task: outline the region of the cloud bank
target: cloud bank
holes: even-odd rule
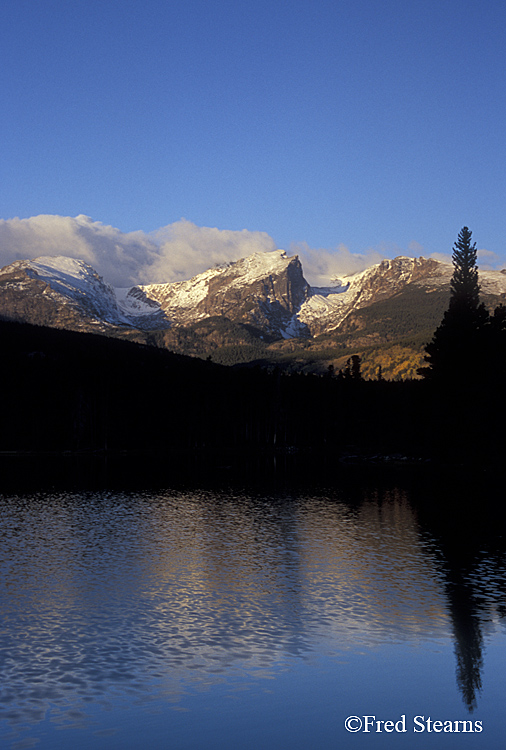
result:
[[[276,242],[265,232],[244,230],[236,231],[198,226],[189,221],[182,219],[148,234],[141,231],[126,233],[83,215],[74,218],[52,215],[39,215],[31,218],[0,220],[0,265],[4,266],[16,260],[31,259],[45,255],[51,256],[60,255],[81,259],[93,266],[108,282],[117,287],[127,287],[136,284],[171,282],[185,280],[216,265],[237,260],[257,252],[277,250]],[[376,250],[364,255],[355,255],[342,245],[334,250],[311,248],[306,242],[289,247],[289,252],[300,256],[306,279],[314,286],[328,286],[334,278],[359,271],[381,260],[381,254]]]
[[[235,231],[204,227],[199,227],[188,221],[183,219],[154,232],[151,236],[158,246],[158,254],[156,260],[144,272],[155,277],[155,281],[178,281],[187,279],[218,264],[238,260],[256,252],[272,251],[276,249],[276,243],[267,233],[247,230]]]
[[[325,287],[345,276],[359,272],[381,261],[385,256],[375,250],[371,250],[365,254],[354,254],[345,246],[341,244],[336,249],[312,248],[306,243],[298,243],[290,245],[290,253],[299,255],[304,271],[304,275],[311,285],[317,287]]]
[[[158,256],[158,249],[155,243],[143,232],[123,233],[110,226],[105,226],[82,215],[73,218],[49,215],[41,215],[25,219],[0,220],[0,262],[3,266],[16,260],[31,259],[44,255],[53,256],[60,255],[80,259],[90,264],[108,281],[115,286],[130,286],[138,282],[139,270],[154,263]]]
[[[477,252],[478,265],[479,269],[486,270],[495,270],[503,266],[501,259],[497,253],[484,249],[479,249]]]
[[[82,215],[73,218],[54,215],[39,215],[32,218],[0,220],[0,266],[6,266],[16,260],[31,259],[44,255],[62,255],[83,260],[93,266],[108,282],[117,287],[127,287],[137,284],[171,282],[185,280],[216,265],[237,260],[257,252],[273,251],[278,248],[275,242],[266,232],[244,230],[237,231],[197,226],[189,221],[182,219],[148,234],[141,231],[126,233]],[[386,257],[401,254],[414,256],[423,254],[423,247],[413,241],[404,253],[400,248],[373,248],[362,254],[355,254],[342,244],[332,249],[311,247],[306,243],[293,244],[287,249],[290,255],[299,254],[306,279],[313,286],[327,286],[344,276],[364,270]],[[479,254],[489,267],[497,259],[483,249]],[[440,256],[441,261],[452,262],[448,256]]]
[[[45,255],[51,256],[62,255],[83,260],[91,265],[114,287],[127,287],[139,283],[158,283],[187,279],[217,264],[236,260],[256,252],[277,249],[274,240],[262,232],[218,230],[214,228],[200,227],[183,219],[149,234],[140,231],[127,233],[82,215],[74,218],[50,215],[42,215],[25,219],[0,220],[0,265],[4,266],[16,260],[31,259]]]

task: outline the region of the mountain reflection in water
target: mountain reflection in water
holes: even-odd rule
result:
[[[247,670],[247,680],[276,677],[287,656],[310,661],[321,654],[354,654],[397,643],[433,643],[436,649],[451,634],[454,642],[457,684],[467,710],[476,709],[482,681],[484,635],[505,615],[504,541],[494,523],[468,523],[469,513],[442,512],[439,501],[419,502],[426,489],[408,490],[394,487],[320,493],[285,492],[274,494],[202,491],[41,493],[1,497],[2,534],[0,541],[2,632],[0,642],[2,696],[0,718],[11,729],[41,724],[48,715],[59,725],[86,727],[91,706],[120,698],[138,705],[159,696],[172,705],[182,704],[189,684],[204,690]]]

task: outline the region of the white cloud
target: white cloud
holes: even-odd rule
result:
[[[82,215],[74,218],[49,215],[41,215],[25,219],[0,220],[0,265],[4,266],[18,259],[31,259],[44,255],[61,255],[81,259],[89,263],[108,281],[115,286],[130,286],[137,283],[166,282],[186,279],[216,264],[239,259],[255,252],[277,249],[275,243],[266,233],[258,232],[221,230],[197,226],[184,219],[169,225],[149,235],[140,231],[127,234]]]
[[[490,251],[485,249],[479,249],[477,252],[478,263],[479,269],[486,270],[495,270],[502,267],[503,263],[500,257],[494,251]]]
[[[81,259],[89,263],[108,281],[114,285],[131,285],[137,282],[139,268],[153,262],[157,254],[156,244],[142,232],[123,233],[110,226],[105,226],[100,222],[94,222],[88,217],[81,215],[75,218],[49,215],[41,215],[25,219],[0,220],[0,262],[2,266],[20,259],[31,259],[45,255],[51,256],[60,255]]]
[[[327,286],[344,276],[359,272],[381,261],[385,256],[375,250],[371,250],[364,254],[354,254],[343,244],[334,249],[312,248],[306,243],[298,243],[290,245],[290,254],[294,253],[299,255],[304,271],[304,275],[311,286],[322,287]]]
[[[276,243],[267,233],[247,230],[236,231],[197,226],[189,221],[182,219],[148,234],[141,231],[126,233],[83,215],[74,218],[50,215],[41,215],[25,219],[0,220],[0,265],[4,266],[18,259],[31,259],[43,255],[62,255],[81,259],[89,263],[108,281],[115,286],[129,286],[139,283],[157,283],[184,280],[218,264],[237,260],[257,252],[276,250]],[[423,247],[414,241],[409,244],[407,252],[396,246],[372,248],[365,253],[355,254],[342,244],[332,249],[310,247],[307,243],[292,244],[288,249],[289,255],[298,254],[307,280],[313,286],[327,286],[341,277],[364,270],[386,257],[402,254],[423,255]],[[483,250],[478,254],[489,263],[497,259],[489,251]],[[451,257],[435,253],[430,256],[451,263]]]
[[[414,240],[411,240],[408,245],[408,257],[423,257],[424,253],[424,248],[421,244]]]
[[[265,232],[244,230],[236,231],[205,227],[199,227],[185,219],[181,220],[158,230],[151,235],[159,247],[158,255],[152,264],[141,271],[143,282],[177,281],[187,279],[218,264],[237,260],[257,252],[273,251],[277,248],[274,240]]]
[[[189,221],[182,219],[148,234],[141,231],[126,233],[83,215],[74,218],[51,215],[41,215],[25,219],[0,220],[0,265],[6,265],[17,259],[31,259],[44,255],[62,255],[81,259],[89,263],[108,281],[115,286],[130,286],[137,283],[155,283],[177,281],[187,279],[215,265],[240,259],[256,252],[276,250],[276,243],[267,233],[247,230],[236,231],[197,226]],[[334,249],[311,248],[307,243],[291,244],[289,252],[300,256],[306,278],[312,286],[326,286],[339,277],[363,270],[385,257],[385,250],[372,249],[364,254],[353,254],[343,244]]]
[[[429,257],[438,261],[442,263],[451,264],[452,262],[452,258],[451,254],[449,254],[438,252],[432,252]]]

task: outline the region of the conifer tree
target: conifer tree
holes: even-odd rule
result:
[[[454,268],[453,276],[450,283],[452,294],[450,301],[450,307],[468,311],[476,311],[479,306],[479,295],[480,289],[478,277],[477,258],[477,250],[476,243],[471,244],[472,233],[467,227],[463,227],[459,233],[457,241],[454,245],[452,260]]]
[[[454,246],[452,260],[454,268],[451,284],[451,294],[449,306],[440,325],[437,329],[432,340],[426,347],[425,360],[429,366],[418,370],[423,376],[440,381],[463,381],[469,379],[476,362],[480,360],[484,343],[484,330],[489,318],[487,311],[479,299],[480,290],[478,276],[476,243],[471,244],[472,234],[468,227],[463,227]]]
[[[346,366],[344,372],[340,371],[340,376],[346,380],[351,380],[358,381],[362,380],[361,367],[361,360],[360,356],[356,355],[352,355],[347,361]]]

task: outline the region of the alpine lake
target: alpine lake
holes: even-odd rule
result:
[[[142,460],[127,458],[107,466],[61,460],[43,468],[15,459],[3,468],[0,501],[0,748],[7,750],[140,750],[260,750],[503,749],[506,739],[506,558],[504,482],[494,474],[456,467],[438,470],[431,466],[347,466],[305,467],[295,457],[274,468],[270,458],[239,469],[222,461],[183,470],[176,460],[140,469]]]

